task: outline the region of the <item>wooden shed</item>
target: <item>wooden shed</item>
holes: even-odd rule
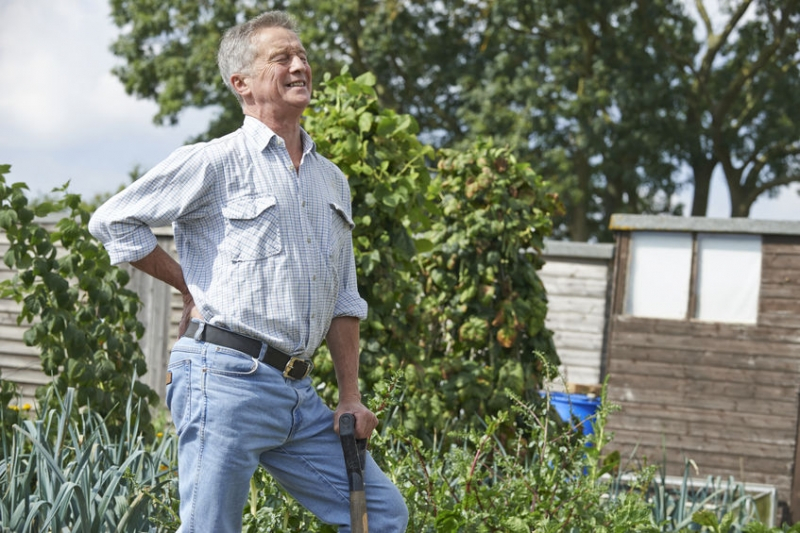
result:
[[[609,429],[614,432],[613,446],[625,456],[635,450],[638,457],[647,457],[651,465],[666,462],[667,474],[682,475],[687,457],[697,463],[700,476],[732,476],[738,481],[776,486],[781,520],[800,519],[800,476],[798,456],[800,393],[800,222],[615,215],[610,226],[616,233],[616,249],[609,315],[605,366],[609,377],[609,399],[623,408],[609,419]]]
[[[561,361],[560,374],[568,388],[596,387],[601,382],[603,371],[601,364],[604,358],[610,284],[614,244],[598,244],[555,241],[547,241],[542,255],[546,262],[539,273],[548,295],[548,310],[545,325],[554,332],[554,342]],[[553,384],[556,389],[563,384],[560,380]]]

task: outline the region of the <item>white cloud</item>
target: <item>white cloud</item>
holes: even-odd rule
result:
[[[0,4],[0,149],[0,162],[13,164],[9,181],[25,181],[35,193],[46,193],[70,179],[72,191],[90,195],[113,190],[129,180],[127,176],[133,165],[151,166],[206,125],[209,113],[188,112],[179,127],[156,127],[151,121],[157,107],[151,102],[138,100],[126,94],[120,82],[109,71],[120,61],[108,50],[118,31],[111,22],[109,0],[3,0]]]
[[[48,1],[26,1],[13,0],[7,3],[0,15],[0,62],[0,85],[3,89],[0,104],[0,114],[6,124],[11,124],[22,137],[35,136],[39,141],[57,139],[76,129],[74,119],[83,117],[91,97],[94,68],[102,54],[89,44],[93,41],[82,37],[90,31],[88,23],[97,13],[85,9],[98,7],[84,2],[82,6],[69,6],[64,0]]]
[[[155,104],[138,100],[126,95],[119,81],[109,73],[116,62],[108,48],[114,37],[114,28],[109,17],[108,0],[7,0],[0,14],[0,70],[0,117],[5,125],[11,125],[15,132],[12,142],[35,138],[38,143],[61,146],[99,137],[107,130],[118,128],[120,120],[150,127],[149,118],[155,111]]]

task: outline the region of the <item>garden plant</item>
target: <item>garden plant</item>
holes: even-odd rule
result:
[[[380,108],[370,74],[353,79],[345,70],[337,77],[326,76],[304,123],[322,151],[343,169],[354,194],[354,243],[361,293],[371,306],[362,328],[362,392],[383,422],[371,442],[371,452],[404,494],[410,510],[409,532],[490,532],[771,531],[757,519],[752,503],[736,484],[691,503],[688,491],[676,501],[657,487],[656,466],[641,466],[606,450],[612,437],[605,431],[607,415],[615,408],[603,400],[588,437],[557,417],[539,391],[556,376],[558,360],[545,320],[547,296],[536,271],[543,265],[539,254],[560,205],[545,181],[504,147],[480,142],[463,151],[435,150],[417,140],[418,127],[411,117]],[[27,198],[25,184],[7,184],[8,166],[0,166],[0,224],[10,243],[3,260],[17,275],[0,283],[1,292],[21,304],[20,322],[30,324],[24,340],[41,351],[42,368],[53,380],[38,392],[35,408],[25,414],[11,385],[0,386],[3,423],[0,469],[0,524],[6,531],[176,531],[175,438],[167,423],[156,426],[157,395],[136,378],[146,371],[138,341],[144,330],[137,317],[141,301],[127,288],[128,272],[110,265],[107,254],[85,229],[92,209],[71,193],[36,205]],[[253,478],[250,498],[243,511],[246,531],[332,532],[285,495],[263,471]],[[323,348],[316,356],[318,383],[332,383],[332,366]],[[53,231],[46,230],[36,218],[61,213]],[[330,385],[320,393],[332,402],[338,392]]]
[[[593,421],[594,433],[589,436],[559,418],[544,399],[530,405],[509,392],[510,407],[473,427],[453,433],[442,427],[445,437],[428,445],[410,434],[390,414],[402,388],[401,375],[385,382],[382,393],[371,399],[375,408],[383,407],[381,429],[371,441],[369,450],[403,492],[410,510],[409,532],[678,532],[773,533],[781,531],[800,531],[800,527],[769,528],[761,522],[739,483],[713,484],[700,496],[685,483],[673,497],[660,490],[656,467],[633,468],[614,453],[605,453],[611,437],[605,430],[606,417],[614,408],[604,399]],[[103,419],[89,408],[77,408],[74,389],[68,388],[67,393],[12,425],[12,438],[3,437],[0,464],[0,525],[3,531],[140,532],[172,532],[177,529],[176,436],[168,429],[149,442],[135,421],[142,404],[130,397],[123,408],[129,422],[121,432],[111,434]],[[324,533],[336,530],[318,521],[281,490],[262,469],[252,480],[250,498],[242,513],[246,532],[266,531]]]

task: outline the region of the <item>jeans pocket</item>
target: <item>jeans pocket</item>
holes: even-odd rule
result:
[[[213,350],[209,350],[206,355],[206,369],[209,374],[237,377],[245,377],[255,374],[258,369],[259,364],[257,360],[246,354],[233,349],[217,346]]]
[[[191,360],[187,359],[173,363],[168,366],[168,371],[171,376],[171,380],[166,389],[166,403],[169,410],[178,435],[180,435],[185,428],[190,418],[192,393],[191,380],[192,364]]]

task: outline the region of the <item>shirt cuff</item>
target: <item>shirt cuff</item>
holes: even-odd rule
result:
[[[368,306],[367,302],[359,296],[358,292],[340,293],[334,309],[334,317],[339,317],[343,316],[356,317],[362,320],[367,319]]]
[[[157,245],[157,239],[150,229],[146,227],[121,239],[115,239],[105,243],[104,244],[109,256],[112,265],[128,262],[129,263],[142,259],[151,253]]]

